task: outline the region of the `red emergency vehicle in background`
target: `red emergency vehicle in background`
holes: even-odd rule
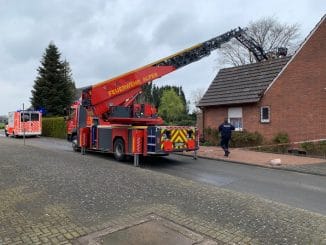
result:
[[[163,126],[163,120],[157,114],[156,108],[148,104],[140,104],[134,103],[137,97],[142,91],[142,86],[150,82],[209,55],[211,51],[219,48],[221,44],[228,42],[230,39],[235,38],[255,54],[256,59],[264,59],[264,55],[261,51],[259,46],[248,37],[243,29],[239,28],[230,31],[177,53],[159,60],[155,62],[113,78],[83,89],[81,98],[70,107],[67,119],[67,138],[72,141],[73,150],[90,151],[96,151],[113,153],[117,160],[123,160],[127,155],[134,156],[134,164],[138,165],[139,155],[162,155],[180,151],[194,151],[195,154],[199,146],[198,133],[196,127],[186,126]]]
[[[30,111],[26,110],[22,111],[8,112],[8,123],[5,127],[5,134],[8,138],[8,136],[12,136],[16,137],[25,135],[26,136],[40,136],[42,133],[42,114],[38,111]]]

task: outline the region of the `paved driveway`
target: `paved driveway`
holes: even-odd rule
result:
[[[326,217],[299,209],[258,198],[252,195],[248,195],[185,179],[134,167],[130,164],[121,164],[113,161],[105,155],[80,155],[67,150],[29,145],[24,146],[22,140],[0,137],[0,244],[70,244],[78,238],[109,227],[124,227],[151,214],[157,215],[212,239],[221,244],[227,243],[232,244],[321,244],[326,243]]]

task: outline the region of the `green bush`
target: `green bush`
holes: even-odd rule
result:
[[[196,121],[195,121],[191,119],[182,119],[182,120],[175,122],[171,123],[172,125],[181,126],[194,126],[196,125]]]
[[[237,131],[232,133],[230,144],[231,147],[247,147],[261,145],[263,142],[263,136],[257,132],[252,133],[245,130],[243,131]]]
[[[287,133],[285,132],[281,132],[279,133],[273,138],[273,142],[277,144],[280,144],[289,143],[289,138]]]
[[[5,128],[5,124],[4,123],[0,123],[0,129],[4,129]]]
[[[273,143],[277,144],[281,144],[272,147],[272,152],[279,153],[287,153],[288,149],[290,145],[291,144],[287,144],[290,142],[289,139],[288,134],[285,132],[279,132],[273,139]]]
[[[196,124],[196,122],[190,119],[183,119],[178,121],[174,121],[168,122],[164,121],[164,125],[169,126],[195,126]]]
[[[63,117],[53,117],[51,118],[43,118],[42,121],[42,135],[48,137],[60,138],[65,139],[66,137],[66,125],[65,121]]]
[[[216,144],[213,144],[213,143],[209,141],[205,141],[205,142],[199,144],[202,146],[216,146]]]
[[[209,145],[218,145],[220,140],[220,138],[219,134],[218,129],[207,127],[209,128],[204,128],[205,143]]]
[[[247,147],[261,145],[263,141],[264,140],[262,135],[257,132],[252,133],[244,130],[245,131],[237,131],[232,133],[232,136],[230,142],[230,147]],[[220,135],[217,129],[211,128],[209,127],[204,129],[205,140],[202,145],[219,145],[220,141]]]
[[[310,152],[314,151],[315,147],[315,145],[311,142],[306,142],[301,144],[301,148],[303,148],[306,152]]]
[[[321,141],[319,142],[314,142],[316,143],[310,142],[306,142],[301,144],[301,148],[303,148],[307,153],[307,155],[320,156],[326,158],[326,141]]]

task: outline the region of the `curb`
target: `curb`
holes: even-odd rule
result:
[[[271,169],[287,171],[291,172],[295,172],[304,174],[308,174],[313,175],[326,177],[326,173],[322,173],[314,172],[307,170],[294,169],[286,167],[280,167],[266,166],[253,163],[242,162],[238,161],[230,160],[222,158],[214,158],[197,155],[197,158],[206,159],[211,160],[228,162],[236,164],[246,165],[251,166],[264,168]],[[193,157],[192,155],[188,155],[180,153],[175,153],[173,154],[189,157]]]

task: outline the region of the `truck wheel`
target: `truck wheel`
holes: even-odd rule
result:
[[[117,138],[114,142],[114,158],[119,161],[123,161],[125,158],[125,149],[124,142],[121,138]]]
[[[7,130],[5,130],[5,136],[8,137],[9,135],[7,132]]]
[[[78,151],[81,149],[78,147],[77,136],[78,135],[73,135],[71,139],[73,151],[77,152]]]

